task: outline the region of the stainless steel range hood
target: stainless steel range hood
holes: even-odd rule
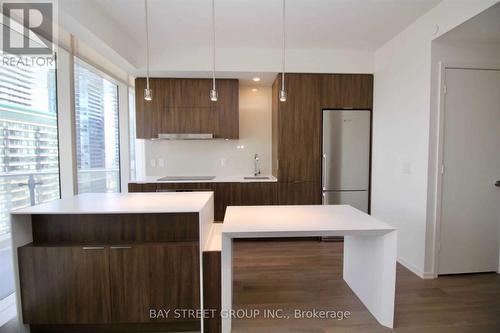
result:
[[[206,140],[213,139],[213,134],[209,133],[160,133],[162,134],[158,134],[158,139],[165,140]]]

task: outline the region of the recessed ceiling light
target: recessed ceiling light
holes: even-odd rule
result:
[[[256,92],[259,90],[256,88],[252,88],[252,90],[251,88],[252,92]]]
[[[261,79],[258,77],[254,77],[253,80],[255,82],[259,82]]]

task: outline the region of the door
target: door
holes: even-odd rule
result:
[[[69,247],[59,246],[50,247],[36,246],[27,246],[19,248],[19,262],[20,280],[22,293],[23,321],[28,324],[98,324],[109,323],[111,319],[111,307],[109,299],[110,288],[109,281],[109,259],[106,248],[100,246],[90,247],[73,246]]]
[[[498,269],[500,209],[500,187],[495,187],[495,182],[500,180],[500,71],[460,69],[446,69],[446,83],[447,91],[445,96],[443,142],[443,153],[444,173],[442,177],[441,220],[439,262],[438,274],[444,274],[496,271]]]

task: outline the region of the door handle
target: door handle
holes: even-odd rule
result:
[[[496,188],[497,187],[500,187],[500,180],[497,180],[495,183]]]
[[[327,158],[326,154],[323,154],[322,159],[323,157],[323,178],[322,180],[323,182],[322,187],[324,191],[326,189],[327,179]]]

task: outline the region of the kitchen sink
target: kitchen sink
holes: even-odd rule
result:
[[[272,179],[268,176],[245,176],[244,179],[247,180],[267,180]]]

